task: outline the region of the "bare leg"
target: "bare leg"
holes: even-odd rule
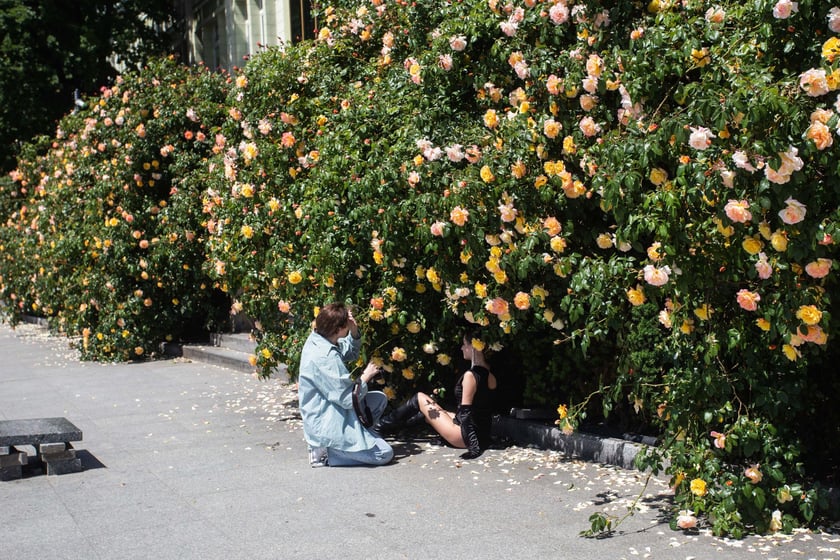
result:
[[[422,392],[418,394],[418,404],[427,421],[437,433],[441,435],[448,443],[457,448],[466,448],[461,432],[461,427],[453,422],[454,414],[442,409],[438,403],[431,397]]]

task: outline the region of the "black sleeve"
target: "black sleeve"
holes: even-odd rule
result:
[[[472,459],[481,455],[482,451],[472,413],[472,405],[460,405],[457,410],[454,420],[455,424],[460,426],[462,437],[467,447],[467,452],[460,456],[465,459]]]

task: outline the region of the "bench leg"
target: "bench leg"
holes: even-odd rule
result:
[[[81,463],[81,459],[77,458],[75,450],[70,443],[51,443],[49,444],[41,444],[38,449],[41,460],[45,465],[47,475],[58,475],[82,471]]]
[[[22,477],[22,466],[27,464],[28,460],[28,455],[24,452],[19,452],[13,447],[5,446],[7,447],[0,447],[0,481],[5,481],[19,479]]]

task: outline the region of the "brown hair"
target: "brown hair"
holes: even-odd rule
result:
[[[347,324],[349,315],[348,310],[344,304],[335,302],[325,305],[320,311],[315,320],[315,330],[321,335],[328,338],[334,335],[343,327]]]

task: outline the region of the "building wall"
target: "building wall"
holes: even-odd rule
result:
[[[236,66],[241,66],[247,56],[257,53],[262,47],[293,44],[303,39],[313,38],[315,33],[315,23],[311,15],[311,0],[177,0],[178,10],[184,23],[185,37],[181,47],[182,55],[189,64],[202,63],[211,68],[231,70]]]

